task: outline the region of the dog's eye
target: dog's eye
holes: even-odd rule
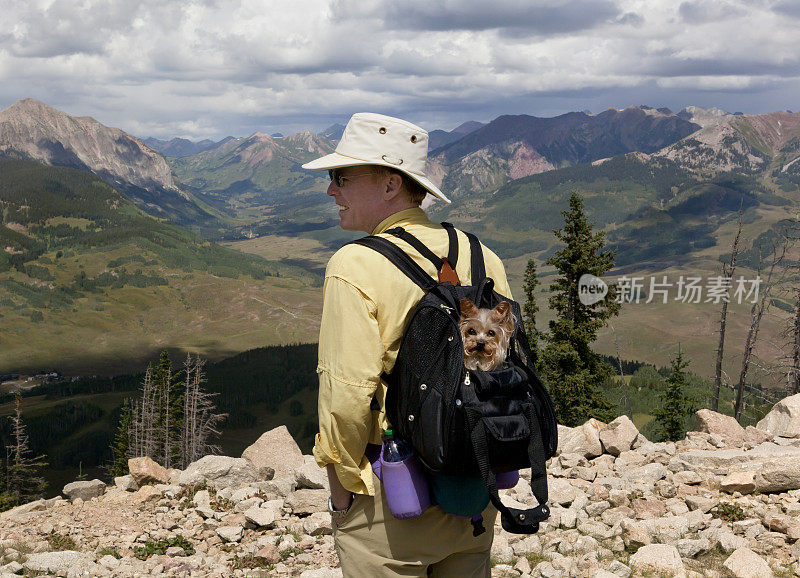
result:
[[[487,332],[488,336],[493,337],[495,334],[496,333],[492,330],[490,330]]]
[[[476,331],[474,328],[470,328],[467,330],[467,334],[470,335],[476,335]]]

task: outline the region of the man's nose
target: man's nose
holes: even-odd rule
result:
[[[338,191],[338,187],[336,185],[335,181],[331,181],[328,186],[326,192],[326,194],[330,196],[334,196]]]

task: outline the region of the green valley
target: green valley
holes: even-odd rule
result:
[[[172,224],[148,216],[105,182],[86,172],[6,159],[0,161],[0,201],[2,209],[0,272],[0,371],[33,371],[52,367],[66,373],[115,374],[132,370],[163,347],[195,351],[216,359],[251,347],[308,340],[309,331],[318,325],[320,275],[304,269],[227,249]]]

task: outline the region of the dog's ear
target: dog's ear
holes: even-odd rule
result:
[[[509,302],[503,301],[496,306],[492,312],[491,317],[493,322],[506,325],[513,319],[511,312],[511,308]]]
[[[466,298],[462,298],[460,301],[460,311],[463,317],[474,317],[478,314],[478,309],[475,305],[470,299]]]

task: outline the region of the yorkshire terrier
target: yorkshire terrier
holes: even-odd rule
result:
[[[500,302],[494,309],[485,308],[479,309],[468,297],[460,300],[461,317],[459,323],[465,355],[465,365],[468,370],[490,371],[500,366],[505,360],[508,352],[509,342],[514,329],[515,320],[509,303],[505,301]]]

